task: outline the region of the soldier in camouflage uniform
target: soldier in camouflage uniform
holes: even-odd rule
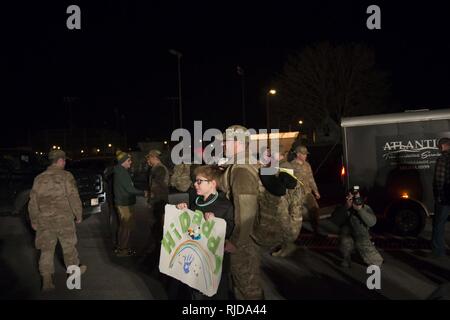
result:
[[[189,205],[192,206],[195,199],[197,195],[193,185],[195,178],[194,172],[196,168],[200,166],[199,164],[187,164],[181,163],[183,164],[175,165],[173,173],[170,179],[170,186],[176,189],[178,192],[187,193],[189,194]]]
[[[365,263],[369,265],[375,265],[380,266],[383,262],[383,258],[375,247],[371,240],[369,229],[376,224],[376,217],[371,208],[366,204],[358,205],[353,202],[353,197],[352,193],[349,193],[346,200],[346,204],[337,208],[333,214],[333,219],[336,221],[343,221],[341,226],[339,248],[343,256],[342,266],[348,268],[351,266],[351,255],[355,248],[362,258]],[[359,193],[354,196],[359,197]]]
[[[54,270],[54,253],[57,242],[60,241],[64,256],[64,262],[67,268],[72,265],[79,266],[82,274],[86,271],[86,266],[80,266],[76,247],[77,239],[75,225],[75,221],[78,225],[82,220],[82,204],[78,192],[75,180],[72,174],[64,170],[65,166],[65,153],[61,150],[54,150],[49,153],[49,158],[52,163],[46,170],[35,178],[30,195],[30,199],[28,207],[32,227],[36,232],[35,246],[41,251],[39,262],[39,269],[43,283],[42,287],[43,291],[54,289],[52,277]]]
[[[163,207],[167,203],[168,197],[169,171],[165,165],[160,161],[161,152],[157,150],[151,150],[147,155],[147,162],[151,169],[149,180],[149,196],[148,201],[152,206],[157,205],[161,202]]]
[[[319,215],[319,206],[316,200],[320,199],[320,195],[317,186],[315,182],[310,164],[306,160],[309,153],[305,146],[298,146],[295,150],[297,157],[290,163],[294,171],[294,175],[301,181],[304,191],[304,204],[305,208],[311,219],[313,229],[317,233],[318,229]]]
[[[279,246],[286,240],[294,237],[293,232],[298,235],[300,211],[300,207],[294,207],[297,196],[294,192],[298,184],[295,177],[284,169],[280,169],[280,171],[273,175],[259,175],[260,180],[264,188],[263,188],[258,197],[259,211],[255,221],[254,231],[252,235],[258,245],[262,247],[265,251],[270,251]]]
[[[183,164],[175,165],[172,176],[170,178],[170,186],[181,192],[188,192],[188,189],[193,186],[192,185],[191,172],[190,166],[192,165],[188,164],[182,163]]]
[[[169,180],[169,172],[166,166],[160,162],[161,151],[155,150],[150,150],[146,157],[147,163],[151,168],[150,175],[148,181],[149,182],[148,199],[149,206],[155,220],[152,229],[151,235],[152,240],[147,250],[147,253],[151,252],[154,248],[162,239],[163,227],[163,219],[165,207],[168,201],[169,186],[168,188]]]
[[[304,190],[299,180],[294,188],[288,188],[286,194],[282,199],[280,220],[281,224],[281,236],[282,234],[281,248],[277,251],[272,253],[273,256],[286,257],[296,249],[295,241],[296,241],[300,233],[303,219],[302,214],[303,210]],[[286,162],[281,165],[286,168],[282,168],[279,170],[287,170],[288,174],[293,174],[293,171],[290,171],[290,164]]]
[[[227,132],[235,132],[245,134],[245,141],[226,141],[226,146],[227,152],[234,155],[236,159],[244,159],[244,164],[231,164],[235,160],[230,158],[230,162],[227,166],[220,185],[234,205],[235,223],[235,227],[228,243],[227,251],[231,252],[230,258],[233,287],[236,298],[242,300],[252,300],[265,299],[260,276],[260,259],[257,246],[251,236],[254,228],[255,220],[259,210],[258,201],[258,197],[261,191],[258,173],[259,166],[250,164],[248,151],[249,137],[247,129],[238,125],[228,127]],[[226,135],[225,139],[230,136]]]

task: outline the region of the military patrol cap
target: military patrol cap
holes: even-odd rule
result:
[[[125,162],[126,161],[132,157],[127,153],[124,152],[120,150],[119,149],[116,153],[116,157],[119,164],[121,164]]]
[[[300,153],[305,155],[309,154],[309,153],[308,149],[304,146],[299,146],[295,148],[295,152],[296,154]]]
[[[57,160],[61,158],[61,159],[65,159],[66,158],[66,154],[65,153],[63,150],[51,150],[48,155],[48,159],[51,161],[53,161]]]
[[[150,157],[155,157],[159,159],[161,155],[161,152],[158,150],[154,149],[152,150],[151,150],[147,153],[146,158],[148,159]]]
[[[226,129],[223,135],[223,140],[226,141],[227,139],[227,137],[229,141],[231,137],[234,141],[234,137],[239,137],[242,135],[244,135],[245,141],[248,142],[250,138],[250,134],[249,130],[245,127],[241,125],[232,125]]]

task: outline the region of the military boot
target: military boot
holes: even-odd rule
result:
[[[42,291],[47,292],[45,291],[49,291],[55,289],[54,282],[53,284],[52,274],[44,274],[46,275],[42,275]]]
[[[297,248],[297,246],[293,243],[286,243],[288,244],[283,244],[280,250],[276,251],[272,253],[272,256],[285,257],[286,257],[293,253]]]
[[[79,266],[80,270],[80,273],[81,275],[85,273],[87,269],[87,266],[85,265],[80,264]]]

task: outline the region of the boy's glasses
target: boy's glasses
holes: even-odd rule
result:
[[[194,183],[199,185],[203,182],[208,182],[211,180],[205,179],[196,179],[194,182]]]

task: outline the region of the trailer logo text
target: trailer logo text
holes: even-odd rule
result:
[[[384,144],[382,157],[386,160],[398,158],[411,158],[426,159],[430,157],[436,156],[436,157],[440,155],[438,150],[437,143],[437,139],[424,139],[420,140],[396,141],[387,142]]]
[[[377,151],[378,162],[384,166],[395,168],[402,170],[407,170],[411,169],[416,170],[428,170],[433,169],[436,160],[440,155],[438,147],[438,135],[428,135],[426,134],[421,136],[417,135],[405,136],[394,136],[376,137]]]

